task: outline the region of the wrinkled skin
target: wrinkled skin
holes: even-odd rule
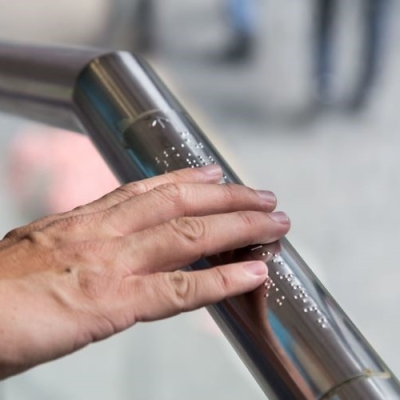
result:
[[[214,303],[229,297],[248,292],[260,286],[267,277],[267,269],[264,263],[259,261],[224,265],[198,272],[182,272],[182,268],[200,258],[226,252],[252,244],[274,242],[289,231],[290,223],[285,213],[275,212],[276,198],[271,192],[254,190],[238,185],[218,185],[222,174],[219,166],[185,170],[126,185],[96,201],[67,213],[46,217],[9,233],[0,243],[0,380],[40,364],[71,353],[93,342],[104,339],[140,322],[158,320]]]

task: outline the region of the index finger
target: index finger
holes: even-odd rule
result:
[[[138,195],[143,194],[161,185],[172,183],[218,183],[222,177],[222,170],[220,166],[216,165],[209,165],[209,166],[198,168],[190,168],[179,170],[166,174],[139,181],[129,183],[118,188],[114,191],[92,202],[73,211],[81,211],[85,213],[102,211],[115,205]]]
[[[80,215],[103,211],[129,199],[149,191],[159,186],[170,183],[218,183],[222,178],[222,169],[217,165],[209,165],[209,166],[198,168],[189,168],[175,171],[167,174],[129,183],[118,188],[112,192],[88,204],[65,213],[49,216],[35,221],[25,226],[12,231],[7,234],[5,238],[9,242],[20,238],[34,231],[43,229],[55,222],[63,219]]]

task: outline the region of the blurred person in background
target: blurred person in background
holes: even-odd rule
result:
[[[224,13],[227,17],[230,30],[230,38],[226,48],[222,51],[222,60],[228,62],[235,62],[246,61],[250,59],[254,53],[255,39],[257,33],[256,20],[256,7],[255,0],[226,0],[227,2],[225,6]],[[154,50],[156,46],[156,37],[157,33],[156,26],[156,9],[155,0],[138,0],[134,10],[133,17],[131,18],[132,46],[133,52],[146,53]],[[126,0],[120,0],[120,10],[125,11],[127,5]]]
[[[148,52],[155,49],[155,34],[156,36],[155,27],[155,0],[139,0],[137,3],[133,24],[133,26],[135,37],[134,41],[135,43],[135,51],[142,52]]]
[[[254,53],[256,30],[256,7],[255,0],[228,0],[227,6],[228,10],[229,20],[232,32],[231,40],[223,55],[223,60],[230,62],[246,61],[250,59]]]
[[[390,0],[362,0],[362,34],[361,70],[359,71],[353,92],[347,104],[348,111],[358,111],[362,109],[366,103],[371,90],[375,84],[381,65],[382,51],[386,27],[386,18],[387,10]],[[338,6],[338,0],[316,0],[316,19],[317,23],[316,34],[317,43],[316,48],[317,102],[321,105],[329,105],[333,103],[331,86],[333,73],[334,33],[335,20],[337,16]]]

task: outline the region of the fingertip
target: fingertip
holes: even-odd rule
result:
[[[246,271],[246,273],[254,278],[261,279],[261,278],[266,279],[268,276],[268,269],[266,264],[262,261],[257,260],[255,261],[247,262],[242,265],[244,270]]]
[[[213,164],[208,166],[198,167],[194,167],[177,170],[171,173],[173,181],[183,182],[190,183],[218,183],[221,181],[223,174],[222,168],[219,165]]]
[[[270,214],[269,214],[271,219],[275,222],[277,222],[281,224],[290,226],[290,220],[286,213],[285,213],[281,211],[277,211]]]
[[[222,177],[223,172],[221,167],[220,166],[216,164],[212,164],[212,165],[205,166],[203,167],[199,167],[197,170],[201,172],[204,176],[211,180],[220,180]]]
[[[274,193],[270,191],[264,190],[257,190],[256,192],[258,196],[262,199],[269,208],[275,208],[277,204],[277,199]]]

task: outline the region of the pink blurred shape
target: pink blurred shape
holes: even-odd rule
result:
[[[11,191],[16,200],[22,207],[26,206],[32,208],[32,202],[37,201],[43,203],[37,206],[43,211],[51,213],[64,212],[98,198],[118,187],[118,182],[105,163],[89,139],[85,136],[71,132],[34,125],[29,125],[16,133],[15,137],[12,141],[9,154],[8,174]]]

